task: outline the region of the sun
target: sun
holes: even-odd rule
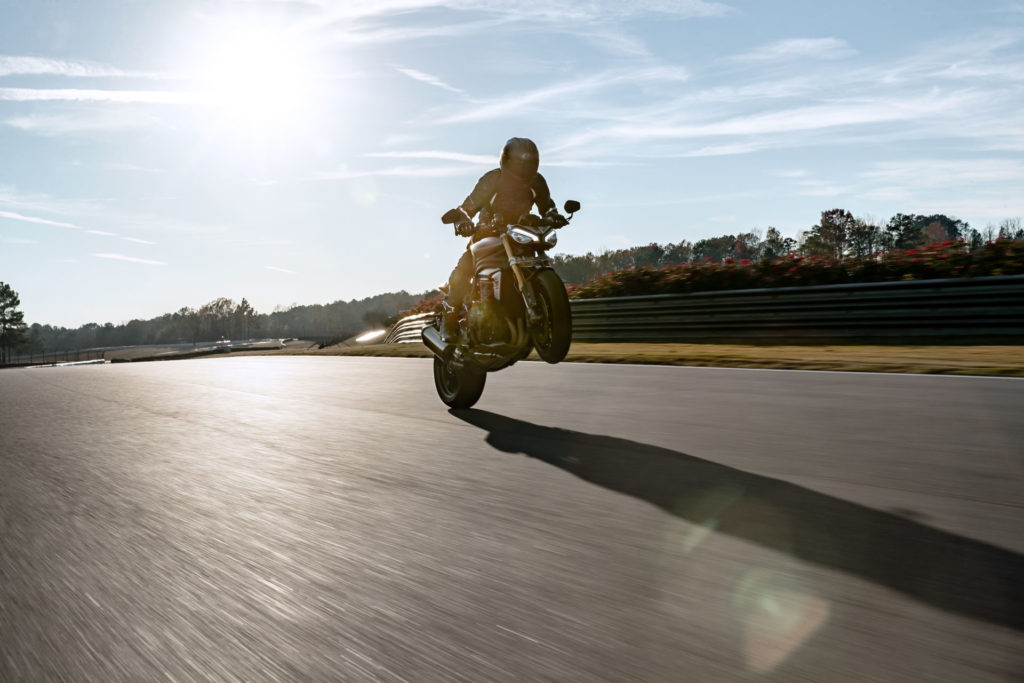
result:
[[[205,99],[226,125],[265,131],[299,124],[304,114],[313,104],[315,92],[315,64],[310,55],[294,37],[285,32],[268,28],[245,27],[228,30],[218,36],[217,43],[200,66],[201,82]]]

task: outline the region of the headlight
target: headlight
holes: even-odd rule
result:
[[[530,244],[539,241],[537,236],[525,230],[518,228],[513,228],[509,230],[510,237],[518,243],[523,244]]]
[[[557,232],[555,230],[551,230],[544,238],[545,243],[550,246],[554,246],[557,244],[558,238]]]

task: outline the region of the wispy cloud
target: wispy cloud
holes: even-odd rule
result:
[[[831,38],[801,39],[791,39],[779,41],[759,47],[746,53],[732,57],[732,61],[743,62],[775,62],[800,58],[825,59],[838,59],[851,56],[857,53],[843,39]]]
[[[520,0],[512,5],[505,0],[350,0],[344,3],[324,2],[317,3],[326,11],[310,25],[328,25],[334,22],[350,22],[436,9],[464,10],[487,15],[509,16],[528,24],[539,22],[559,24],[563,22],[614,23],[625,18],[646,15],[666,15],[684,18],[722,16],[734,12],[726,3],[697,0],[561,0],[557,3],[546,0]]]
[[[861,174],[864,178],[882,185],[896,185],[920,189],[935,189],[962,186],[981,183],[986,185],[1001,184],[1018,188],[1024,187],[1024,163],[1016,160],[990,158],[986,159],[952,160],[940,159],[922,159],[907,161],[877,162],[874,168]]]
[[[4,120],[2,124],[25,131],[44,136],[54,136],[81,133],[91,133],[162,127],[168,126],[162,120],[144,111],[134,108],[108,108],[100,106],[91,108],[81,107],[75,113],[51,114],[36,113],[14,117]]]
[[[7,219],[36,224],[63,228],[83,231],[84,233],[103,237],[116,237],[123,240],[135,243],[149,245],[155,245],[156,243],[142,239],[126,236],[121,236],[116,233],[102,230],[88,228],[69,222],[52,220],[5,210],[0,210],[0,219]]]
[[[166,262],[151,260],[114,253],[93,253],[92,256],[99,258],[129,262],[150,265],[167,265]]]
[[[134,164],[115,162],[107,162],[102,164],[102,167],[109,170],[129,172],[152,173],[164,173],[164,169],[141,166]]]
[[[308,180],[320,181],[337,180],[345,180],[369,177],[410,177],[431,178],[464,176],[471,175],[475,172],[473,167],[464,165],[458,166],[399,166],[380,169],[351,170],[317,173],[309,176]]]
[[[81,226],[66,222],[56,221],[30,216],[8,211],[0,211],[0,218],[53,226],[77,230],[84,230]]]
[[[386,152],[366,153],[365,157],[382,158],[425,159],[449,161],[458,161],[478,165],[492,165],[496,163],[499,155],[480,155],[434,150],[426,151],[406,151]]]
[[[285,268],[274,266],[268,265],[264,268],[273,271],[291,275],[295,275],[296,272]]]
[[[803,188],[796,193],[799,195],[813,197],[833,197],[851,194],[855,189],[850,186],[842,186],[822,180],[804,180],[799,182]]]
[[[700,157],[727,156],[747,154],[762,150],[772,146],[767,142],[746,142],[732,144],[707,146],[682,154],[681,157],[690,157],[695,158]]]
[[[463,107],[460,112],[444,117],[433,118],[432,122],[439,124],[462,123],[512,117],[545,102],[583,93],[597,91],[613,86],[623,84],[633,85],[660,82],[684,82],[690,78],[689,70],[678,66],[656,66],[636,69],[615,70],[553,84],[527,92],[520,92],[488,100],[477,101]]]
[[[418,81],[452,92],[462,94],[466,92],[461,89],[454,87],[434,76],[414,69],[395,66],[396,70],[414,80]]]
[[[4,238],[3,241],[8,243],[15,244],[35,244],[37,241],[28,239],[21,238]]]
[[[495,19],[479,21],[469,21],[437,26],[391,26],[382,28],[375,26],[363,28],[346,19],[340,22],[338,29],[334,36],[336,41],[348,45],[391,43],[407,43],[415,40],[459,37],[480,34],[510,23],[510,19]]]
[[[107,77],[162,78],[167,76],[150,72],[124,70],[113,66],[86,61],[53,59],[29,56],[0,55],[0,77],[11,75],[49,75],[92,78]]]
[[[498,166],[500,153],[484,155],[434,150],[427,151],[406,151],[366,153],[362,156],[372,158],[417,159],[463,162],[475,169]],[[427,168],[401,167],[386,170],[382,172],[367,171],[359,174],[401,175],[436,176],[456,175],[456,169],[452,167],[439,167]],[[567,167],[574,168],[622,165],[622,162],[608,162],[574,159],[548,159],[544,158],[543,167]],[[463,174],[461,169],[458,174]]]
[[[182,91],[120,90],[63,88],[57,89],[10,88],[11,87],[0,88],[0,100],[11,101],[58,101],[142,103],[153,104],[192,104],[204,102],[204,97],[197,93]]]
[[[696,124],[678,123],[671,120],[641,120],[624,124],[615,124],[571,136],[554,146],[558,151],[588,145],[598,140],[626,143],[663,140],[681,140],[708,137],[733,136],[754,136],[814,131],[832,128],[912,121],[942,116],[964,111],[977,102],[977,95],[965,92],[914,99],[883,99],[868,101],[853,100],[739,116],[717,121]]]

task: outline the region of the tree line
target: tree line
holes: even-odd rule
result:
[[[660,267],[673,264],[734,261],[754,263],[790,255],[864,258],[873,255],[918,248],[935,243],[962,241],[967,249],[975,250],[998,238],[1024,240],[1024,223],[1020,218],[1006,219],[997,226],[990,225],[981,231],[971,228],[967,222],[941,214],[926,215],[897,214],[883,225],[869,219],[854,217],[849,211],[837,208],[822,212],[819,223],[794,237],[784,237],[776,227],[768,227],[764,234],[757,230],[702,239],[695,242],[683,241],[664,245],[653,243],[647,245],[582,255],[555,255],[552,259],[554,268],[566,283],[584,284],[594,277],[608,272],[645,266]]]
[[[14,353],[38,353],[115,346],[203,342],[227,339],[300,337],[326,341],[343,339],[371,327],[381,327],[394,320],[397,314],[438,293],[411,294],[401,291],[357,300],[279,308],[270,313],[257,313],[244,297],[239,303],[223,296],[197,308],[186,307],[150,320],[135,319],[118,325],[90,323],[75,329],[48,325],[25,323],[18,295],[8,284],[0,282],[0,364]],[[960,244],[972,252],[997,239],[1024,240],[1024,225],[1020,218],[1008,219],[979,231],[964,221],[944,215],[897,214],[883,224],[855,216],[840,208],[823,211],[818,223],[795,237],[784,237],[776,227],[742,233],[662,245],[657,243],[594,254],[552,256],[554,268],[566,283],[581,285],[602,274],[630,268],[667,266],[673,264],[771,261],[788,255],[862,258],[947,242]]]
[[[411,294],[404,291],[387,293],[363,299],[322,304],[280,307],[269,313],[258,313],[244,297],[237,303],[230,298],[220,297],[197,308],[186,307],[148,320],[135,319],[118,325],[89,323],[75,329],[38,323],[25,324],[18,294],[8,284],[0,284],[0,364],[13,354],[37,354],[102,347],[209,342],[224,339],[276,338],[304,338],[327,342],[339,341],[372,327],[379,327],[429,293]]]

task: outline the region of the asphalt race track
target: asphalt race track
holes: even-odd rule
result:
[[[492,376],[477,409],[449,413],[433,391],[430,362],[420,359],[231,357],[188,361],[0,371],[0,681],[328,681],[997,681],[1024,680],[1024,381],[1009,379],[526,363]]]

